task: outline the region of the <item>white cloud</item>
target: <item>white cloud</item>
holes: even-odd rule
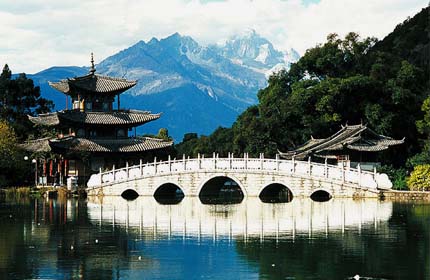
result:
[[[208,2],[197,0],[118,0],[114,1],[102,0],[71,0],[67,1],[49,0],[28,0],[23,4],[24,0],[2,0],[0,4],[0,64],[8,63],[13,72],[35,72],[54,65],[89,65],[89,52],[94,52],[97,62],[140,40],[148,40],[153,37],[161,38],[176,32],[191,36],[202,44],[215,43],[247,28],[252,28],[271,41],[280,49],[294,48],[303,53],[306,49],[324,41],[328,33],[334,32],[344,35],[350,31],[358,32],[363,36],[374,36],[382,38],[407,17],[412,16],[427,5],[427,0],[322,0],[317,4],[303,5],[301,0],[232,0]]]

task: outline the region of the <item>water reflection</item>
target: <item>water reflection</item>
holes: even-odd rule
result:
[[[205,205],[197,198],[186,197],[177,205],[162,205],[151,197],[140,197],[133,201],[127,201],[121,198],[104,197],[102,201],[94,197],[87,200],[37,200],[3,201],[0,205],[0,279],[194,279],[198,278],[229,279],[346,279],[357,274],[375,279],[430,279],[429,255],[430,249],[430,205],[397,204],[375,200],[332,199],[323,203],[305,199],[293,199],[290,203],[270,204],[261,202],[259,198],[245,198],[242,203],[231,205]]]
[[[247,238],[257,236],[264,239],[265,237],[292,238],[299,234],[311,235],[320,232],[339,231],[343,232],[348,228],[355,228],[359,230],[365,225],[371,225],[375,227],[382,221],[387,221],[392,213],[392,203],[373,200],[334,199],[324,203],[318,203],[308,199],[295,199],[289,203],[268,204],[261,202],[259,198],[245,198],[240,204],[220,205],[207,205],[200,203],[199,198],[185,197],[179,204],[171,205],[161,205],[151,197],[139,197],[134,201],[128,202],[119,197],[105,197],[101,200],[95,196],[88,200],[88,212],[90,220],[95,223],[119,225],[138,230],[142,233],[155,235],[159,238],[164,235],[176,235],[202,238],[209,237],[220,237]]]

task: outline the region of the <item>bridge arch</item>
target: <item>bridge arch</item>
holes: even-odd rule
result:
[[[311,193],[310,197],[313,201],[320,202],[324,202],[328,201],[333,197],[332,193],[328,190],[323,188],[317,188]]]
[[[295,195],[292,189],[285,184],[286,183],[274,181],[269,184],[264,185],[259,191],[258,195],[260,199],[262,202],[273,203],[291,202]]]
[[[230,174],[218,174],[211,176],[203,181],[200,185],[198,189],[197,195],[199,196],[201,202],[205,204],[232,203],[240,203],[247,195],[246,190],[243,185],[241,181],[234,176],[228,175]]]
[[[154,188],[155,192],[154,190],[153,196],[158,203],[163,204],[176,204],[182,201],[185,195],[185,194],[182,187],[175,183],[167,182],[161,184],[156,188]]]
[[[131,188],[125,190],[121,193],[121,197],[127,200],[132,200],[136,199],[139,195],[136,190],[132,189],[129,189]]]

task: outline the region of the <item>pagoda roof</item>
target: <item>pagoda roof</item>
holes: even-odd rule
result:
[[[51,151],[51,147],[49,145],[49,137],[45,138],[43,138],[39,139],[26,141],[26,142],[19,145],[19,147],[25,150],[33,153],[38,152],[49,152]]]
[[[342,126],[341,130],[329,137],[324,139],[316,139],[312,138],[301,146],[294,150],[283,153],[284,152],[279,152],[282,157],[289,159],[293,158],[302,159],[312,154],[328,153],[331,151],[338,151],[346,149],[367,152],[376,152],[385,150],[394,145],[403,144],[404,142],[404,138],[400,140],[396,140],[392,138],[378,134],[365,125],[359,124],[361,125],[351,125]]]
[[[63,121],[67,122],[82,123],[94,125],[140,125],[160,118],[161,114],[153,114],[147,111],[133,110],[126,110],[106,112],[82,112],[78,110],[66,110],[45,114],[41,114],[37,117],[29,116],[29,120],[35,124],[47,126],[57,126]]]
[[[54,139],[49,141],[50,146],[54,149],[58,149],[77,152],[87,151],[88,152],[115,153],[126,153],[141,152],[166,148],[172,146],[173,142],[155,138],[143,137],[119,139],[97,138],[92,139],[84,138],[80,138],[72,136],[68,136],[60,139]]]
[[[59,91],[69,95],[75,90],[87,92],[100,93],[108,93],[117,94],[127,90],[136,85],[137,81],[129,81],[125,79],[121,78],[117,78],[99,75],[93,73],[95,72],[91,72],[84,76],[66,79],[62,80],[58,82],[49,82],[49,85]]]

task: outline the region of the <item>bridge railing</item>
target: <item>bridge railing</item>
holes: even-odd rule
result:
[[[280,174],[292,175],[336,181],[347,183],[355,184],[359,187],[376,189],[382,185],[386,188],[390,188],[391,183],[386,175],[374,172],[364,171],[358,166],[358,168],[346,168],[341,166],[317,163],[309,161],[285,160],[279,159],[278,155],[275,159],[267,159],[262,155],[258,158],[249,158],[246,153],[243,158],[234,158],[232,154],[225,158],[220,158],[214,154],[211,158],[200,157],[191,159],[187,158],[178,159],[163,161],[158,161],[154,158],[154,162],[143,164],[142,161],[138,165],[128,166],[118,169],[113,166],[112,170],[97,173],[93,175],[87,183],[88,188],[96,188],[108,184],[113,184],[145,177],[182,172],[197,172],[202,170],[215,171],[226,171],[228,170],[240,172],[258,171],[265,172],[276,172]]]

